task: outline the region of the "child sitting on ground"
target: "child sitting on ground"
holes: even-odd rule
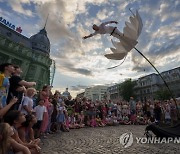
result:
[[[97,127],[96,119],[94,115],[93,115],[91,120],[90,121],[90,126],[93,127]]]
[[[140,114],[137,116],[137,124],[142,125],[148,124],[147,123],[147,116],[142,116],[144,115]]]
[[[111,118],[113,122],[113,124],[114,126],[119,124],[118,119],[115,115],[115,112],[112,112]]]
[[[74,114],[75,113],[72,113],[69,119],[69,128],[72,129],[80,128],[80,126],[77,122],[77,120]]]
[[[105,126],[102,121],[100,117],[98,116],[100,115],[97,115],[96,120],[97,126],[101,127],[104,126]]]
[[[107,116],[109,117],[106,117],[107,124],[108,126],[112,126],[113,125],[113,121],[111,117],[112,116]]]
[[[136,117],[137,119],[136,114],[132,114],[130,117],[131,124],[134,124],[132,125],[136,124]]]
[[[128,125],[132,124],[131,123],[131,120],[130,122],[129,118],[127,114],[124,114],[123,119],[123,124]]]
[[[102,122],[105,127],[107,124],[106,116],[104,115],[102,115]]]

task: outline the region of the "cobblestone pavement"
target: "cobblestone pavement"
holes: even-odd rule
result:
[[[119,154],[121,153],[126,154],[126,153],[130,154],[134,154],[138,153],[139,154],[143,154],[147,153],[154,154],[158,153],[159,154],[172,154],[170,153],[175,154],[180,153],[180,144],[175,144],[171,143],[167,144],[137,144],[135,137],[144,137],[144,132],[145,126],[124,125],[122,126],[114,126],[94,128],[87,128],[70,130],[70,132],[62,132],[48,136],[48,138],[43,140],[42,151],[42,153],[47,154]],[[121,135],[128,132],[132,132],[133,134],[134,141],[132,145],[132,146],[125,148],[122,147],[119,140],[120,135]]]

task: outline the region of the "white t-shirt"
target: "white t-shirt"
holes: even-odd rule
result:
[[[32,112],[34,103],[32,99],[33,98],[31,98],[27,96],[25,96],[22,101],[20,106],[19,109],[21,112],[22,113],[26,115],[29,113],[23,108],[23,106],[27,106],[29,110],[31,110]]]
[[[44,112],[47,112],[47,110],[45,106],[41,106],[39,105],[35,107],[34,110],[35,111],[37,120],[42,121],[43,120],[43,116]]]
[[[66,108],[63,106],[59,106],[58,109],[60,114],[63,114],[63,111],[66,111]]]

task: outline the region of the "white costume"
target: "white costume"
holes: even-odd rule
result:
[[[118,39],[120,40],[120,42],[116,42],[112,40],[112,44],[113,44],[115,48],[110,48],[113,53],[107,54],[105,56],[106,58],[116,60],[120,60],[124,58],[128,53],[128,52],[132,50],[138,42],[137,41],[138,38],[142,30],[143,25],[142,22],[141,18],[138,12],[139,11],[136,11],[136,15],[130,16],[129,20],[131,21],[129,22],[125,22],[125,26],[123,30],[123,35],[119,35]],[[113,36],[114,36],[116,31],[115,31]],[[117,33],[119,34],[119,32]]]
[[[99,30],[95,31],[92,35],[93,36],[99,34],[109,34],[119,39],[119,35],[122,36],[124,35],[116,28],[118,27],[108,26],[105,25],[112,23],[110,20],[109,22],[105,22],[98,26]]]

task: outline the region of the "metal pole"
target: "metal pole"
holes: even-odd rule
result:
[[[148,61],[150,65],[154,68],[163,81],[166,86],[168,90],[171,95],[171,96],[175,103],[177,111],[178,119],[180,119],[180,116],[177,103],[175,98],[174,98],[173,94],[168,85],[162,76],[156,68],[149,60],[149,59],[146,58],[146,56],[143,56],[145,55],[141,53],[138,49],[134,47],[135,50]]]

